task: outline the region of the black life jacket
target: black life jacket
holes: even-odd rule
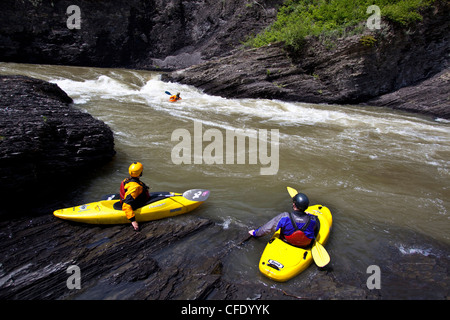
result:
[[[120,198],[122,203],[124,199],[125,201],[125,196],[127,192],[126,185],[130,182],[134,182],[138,184],[143,187],[143,191],[135,200],[137,205],[138,204],[144,203],[150,198],[149,191],[149,187],[143,182],[136,178],[131,177],[133,178],[128,178],[122,181],[122,182],[120,186]]]

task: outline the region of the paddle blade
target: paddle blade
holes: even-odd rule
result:
[[[194,201],[198,201],[202,202],[207,200],[210,194],[210,191],[205,189],[190,189],[192,190],[188,190],[183,193],[183,197],[189,200]]]
[[[171,93],[167,91],[164,92],[168,95],[171,95]]]
[[[118,194],[106,194],[108,195],[104,195],[99,199],[102,200],[116,200],[120,199],[120,195]]]
[[[319,242],[315,241],[312,247],[312,256],[314,260],[314,261],[318,267],[323,267],[327,265],[330,261],[330,257],[328,253],[325,249]]]
[[[288,192],[291,197],[293,197],[298,194],[297,190],[293,189],[295,188],[287,187]]]

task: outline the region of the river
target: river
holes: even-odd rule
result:
[[[161,82],[161,73],[133,70],[0,63],[0,74],[21,74],[57,83],[74,101],[74,105],[108,124],[114,132],[116,154],[113,161],[99,171],[88,185],[81,188],[78,195],[68,206],[98,200],[103,194],[116,193],[131,161],[141,161],[145,167],[142,179],[155,191],[182,191],[195,188],[211,189],[211,195],[207,202],[192,214],[210,219],[225,229],[251,229],[259,226],[280,212],[291,209],[286,186],[290,186],[307,194],[313,204],[319,203],[330,208],[334,218],[331,236],[326,246],[333,262],[334,272],[350,268],[364,274],[369,265],[380,263],[380,244],[386,244],[400,255],[416,254],[437,256],[449,253],[435,247],[434,242],[449,248],[450,172],[450,121],[375,107],[320,105],[259,99],[228,99],[208,95],[191,86]],[[275,284],[258,273],[258,262],[268,237],[249,242],[229,258],[223,270],[229,278],[251,278],[269,285]],[[285,285],[298,286],[317,272],[317,268],[312,267]],[[252,136],[244,146],[238,146],[230,137],[238,132]],[[171,104],[165,91],[181,94],[182,100]],[[222,234],[209,241],[226,242]],[[415,235],[431,241],[411,240],[411,235]],[[227,158],[234,150],[235,156]]]

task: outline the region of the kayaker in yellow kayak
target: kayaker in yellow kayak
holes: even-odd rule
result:
[[[120,200],[122,204],[122,209],[136,231],[138,231],[139,227],[137,222],[135,219],[134,209],[135,210],[145,205],[145,204],[150,198],[149,192],[149,188],[144,182],[140,181],[143,171],[143,165],[139,162],[133,162],[129,167],[129,177],[123,180],[120,186]]]
[[[304,193],[299,193],[292,198],[293,202],[292,207],[294,211],[290,213],[284,212],[278,215],[256,230],[250,230],[249,234],[255,237],[260,237],[274,232],[279,229],[281,229],[281,234],[287,242],[300,247],[308,246],[314,238],[317,224],[317,218],[304,212],[309,207],[309,199]]]
[[[171,102],[175,102],[182,99],[180,96],[180,93],[178,93],[175,95],[170,96],[169,101]]]

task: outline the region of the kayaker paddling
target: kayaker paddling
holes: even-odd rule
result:
[[[180,93],[178,93],[175,95],[170,96],[169,101],[171,102],[175,102],[182,99],[180,96]]]

